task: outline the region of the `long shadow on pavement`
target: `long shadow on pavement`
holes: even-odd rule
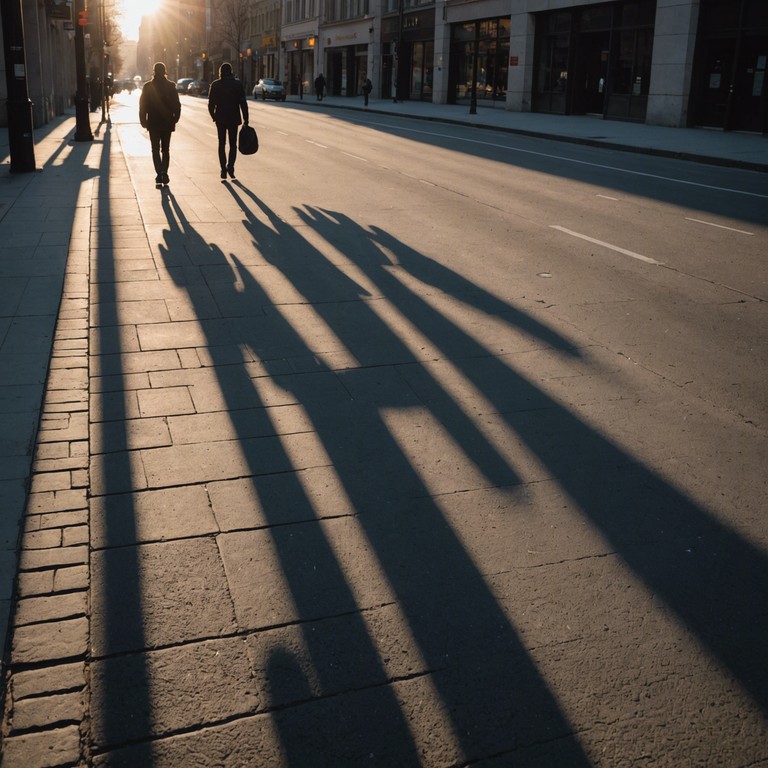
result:
[[[149,675],[144,656],[138,653],[128,660],[130,672],[110,658],[128,648],[145,649],[145,611],[142,601],[142,576],[138,547],[123,544],[137,541],[137,515],[132,495],[120,492],[132,487],[135,472],[126,425],[130,417],[126,403],[127,382],[123,362],[124,349],[118,312],[117,265],[114,257],[113,210],[115,190],[110,187],[112,131],[108,126],[104,131],[102,159],[99,171],[98,216],[93,223],[97,229],[95,243],[97,256],[91,267],[92,306],[99,302],[98,328],[93,327],[91,356],[100,361],[102,381],[110,380],[109,390],[93,394],[92,405],[98,400],[103,413],[100,423],[93,429],[109,429],[102,440],[108,452],[102,457],[101,497],[91,499],[91,513],[101,515],[100,527],[105,531],[103,546],[92,553],[92,589],[101,591],[92,600],[93,663],[91,670],[92,709],[97,741],[102,744],[119,743],[133,734],[150,732],[152,721]],[[150,748],[140,747],[140,764],[149,768],[153,763]],[[131,723],[125,721],[126,701],[130,701]]]
[[[387,424],[383,412],[424,407],[407,386],[398,386],[389,363],[420,363],[403,341],[360,297],[366,292],[254,197],[266,220],[256,215],[238,191],[228,187],[246,216],[245,224],[259,250],[313,306],[338,339],[363,366],[334,373],[352,397],[336,403],[318,393],[318,378],[309,373],[333,373],[318,357],[313,370],[286,377],[282,360],[270,354],[281,346],[308,360],[316,353],[269,298],[257,278],[233,257],[232,285],[241,285],[241,294],[218,297],[222,307],[239,301],[266,307],[271,321],[269,339],[260,330],[258,321],[234,323],[237,342],[254,351],[274,380],[303,407],[381,567],[421,657],[407,678],[427,677],[436,691],[456,742],[466,760],[530,748],[538,751],[538,759],[565,765],[585,765],[589,763],[549,688],[475,565]],[[448,395],[429,406],[437,419],[492,486],[516,484],[520,479]],[[281,740],[294,766],[301,766],[306,747],[330,756],[339,744],[299,718],[276,718]],[[339,615],[346,607],[333,592],[320,575],[314,584],[294,584],[291,595],[300,607],[299,619]],[[316,562],[319,575],[330,558],[317,559],[314,536],[276,531],[275,543],[284,569]],[[276,653],[270,665],[270,689],[277,693],[294,679],[302,661],[285,649]],[[374,682],[380,674],[373,656],[343,655],[354,668],[343,679]],[[525,327],[568,349],[567,342],[527,319]],[[413,759],[409,748],[407,761],[389,747],[381,764],[403,764]],[[363,718],[369,725],[387,721],[368,703]],[[347,734],[347,758],[353,765],[367,753],[350,747]],[[383,611],[375,611],[369,621],[385,622]],[[307,543],[292,553],[286,545],[299,543],[303,537]],[[327,607],[319,614],[318,588]],[[338,634],[321,641],[338,645]],[[333,621],[321,628],[334,633]],[[391,681],[394,691],[405,678]]]
[[[512,429],[551,472],[553,477],[577,503],[583,515],[609,540],[617,553],[645,584],[673,610],[680,620],[742,684],[764,712],[768,712],[768,660],[763,647],[768,631],[768,613],[760,608],[768,602],[768,561],[764,553],[626,452],[541,391],[499,358],[488,356],[485,349],[396,278],[381,248],[393,254],[400,269],[422,282],[472,305],[466,280],[379,229],[365,230],[342,213],[314,209],[299,213],[305,224],[315,229],[329,243],[341,249],[384,293],[404,315],[430,339],[497,408]],[[291,269],[289,277],[309,300],[319,299],[304,271]],[[534,413],[509,408],[512,402],[538,402],[540,408]],[[417,370],[412,380],[423,391],[429,391]],[[286,259],[278,266],[287,271],[293,263]],[[475,362],[486,354],[482,366]]]

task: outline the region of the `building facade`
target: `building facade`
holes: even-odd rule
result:
[[[292,96],[312,95],[314,78],[323,72],[329,95],[359,97],[366,76],[374,83],[373,97],[499,107],[511,110],[600,117],[670,126],[701,126],[768,133],[768,0],[412,0],[200,0],[207,14],[208,50],[220,57],[240,58],[240,71],[249,88],[260,76],[281,79]],[[250,8],[239,51],[216,44],[217,16],[244,2]],[[166,0],[170,7],[179,6],[178,0]],[[215,65],[206,74],[215,77]]]
[[[374,81],[374,96],[448,103],[502,106],[510,110],[596,116],[670,126],[704,126],[735,130],[768,132],[768,87],[765,76],[768,57],[768,2],[764,0],[614,0],[608,3],[579,0],[445,0],[436,3],[419,0],[283,0],[282,71],[291,93],[308,90],[314,74],[323,70],[331,95],[358,96],[365,75]]]

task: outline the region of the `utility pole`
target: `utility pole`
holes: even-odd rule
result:
[[[8,131],[11,163],[10,168],[11,173],[36,171],[32,111],[32,104],[28,95],[21,0],[3,0],[1,5],[6,68]]]
[[[99,28],[99,46],[101,61],[100,71],[101,73],[101,123],[107,122],[106,107],[108,99],[106,76],[106,48],[105,31],[104,8],[104,0],[98,0]]]
[[[83,0],[74,0],[73,5],[75,20],[75,48],[77,91],[75,96],[76,118],[75,141],[93,141],[93,136],[90,125],[89,104],[85,65],[85,47],[84,34],[87,21],[87,12],[83,7]]]
[[[401,64],[400,60],[402,51],[402,46],[404,27],[404,0],[399,0],[398,5],[398,19],[397,34],[395,42],[394,59],[394,77],[395,77],[393,102],[396,103],[402,100],[400,81],[401,73]]]
[[[477,115],[477,82],[478,70],[479,48],[479,36],[480,22],[475,20],[475,32],[473,56],[471,94],[469,114],[472,115]]]

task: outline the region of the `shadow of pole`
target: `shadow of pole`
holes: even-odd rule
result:
[[[98,328],[93,329],[94,353],[103,361],[109,359],[113,362],[112,389],[118,396],[110,401],[111,430],[104,432],[104,444],[110,448],[102,463],[104,500],[100,508],[105,518],[102,524],[106,534],[105,548],[92,553],[92,569],[100,569],[92,578],[92,590],[97,583],[103,591],[97,602],[105,612],[99,619],[101,629],[100,636],[92,638],[93,655],[91,694],[91,708],[97,749],[130,740],[130,735],[151,733],[152,713],[149,675],[143,655],[138,654],[130,660],[130,674],[126,674],[124,665],[115,661],[114,655],[127,647],[145,649],[142,579],[137,546],[113,546],[113,539],[137,541],[136,514],[131,495],[111,496],[130,486],[132,472],[130,446],[125,425],[129,417],[124,395],[127,388],[121,356],[123,352],[118,313],[117,277],[112,230],[110,175],[111,169],[111,129],[108,125],[104,131],[102,159],[99,171],[98,215],[95,220],[97,257],[92,263],[91,290],[98,292],[99,311]],[[142,767],[151,768],[153,762],[150,746],[139,747]],[[125,699],[130,700],[131,723],[125,721]],[[102,391],[97,397],[104,399],[107,395]],[[92,295],[91,306],[96,304]]]

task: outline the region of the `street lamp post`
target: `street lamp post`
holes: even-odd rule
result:
[[[93,136],[90,125],[88,91],[86,75],[85,56],[85,43],[84,38],[85,24],[87,20],[86,12],[83,7],[83,0],[74,0],[74,9],[76,18],[75,39],[75,55],[77,90],[75,98],[76,114],[76,125],[74,141],[93,141]]]
[[[101,57],[101,123],[107,122],[107,108],[109,96],[108,94],[107,73],[107,61],[106,50],[107,44],[105,30],[105,21],[104,0],[99,0],[98,6],[99,20],[100,53]]]
[[[11,162],[10,169],[11,173],[22,172],[30,172],[36,170],[32,113],[32,104],[28,95],[21,0],[2,0],[2,20],[6,65],[8,133]]]
[[[475,21],[475,33],[473,57],[473,68],[472,75],[471,96],[469,114],[473,115],[477,115],[477,78],[478,70],[479,48],[479,22]]]
[[[299,60],[299,94],[300,100],[303,100],[303,46],[302,47],[303,41],[300,37],[298,42]]]
[[[398,0],[398,21],[397,34],[395,43],[394,60],[395,65],[394,70],[395,84],[393,102],[397,103],[401,99],[400,74],[400,57],[402,45],[404,22],[404,0]]]

